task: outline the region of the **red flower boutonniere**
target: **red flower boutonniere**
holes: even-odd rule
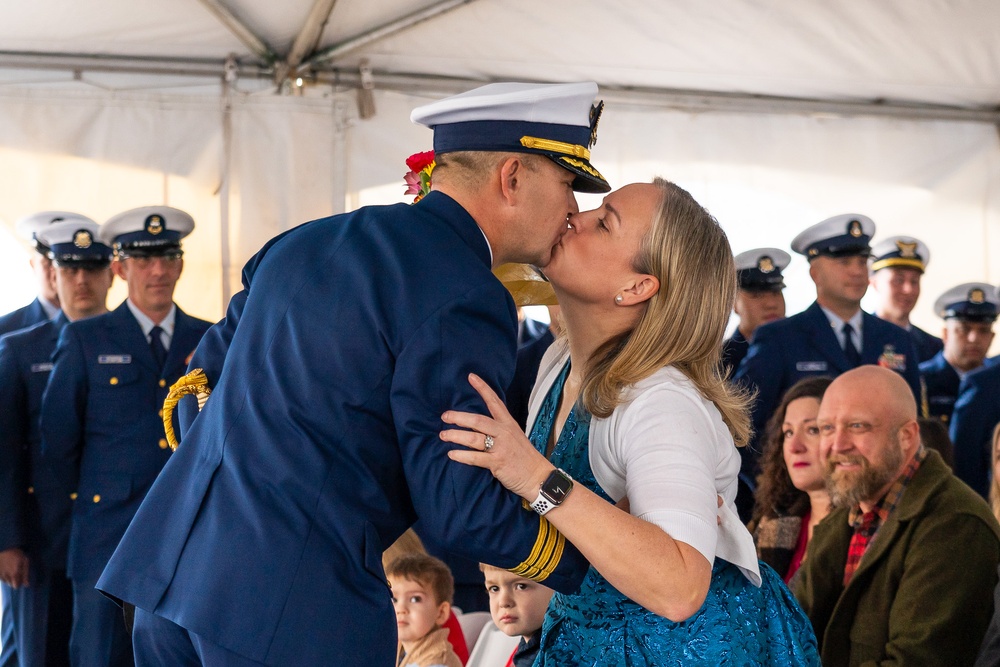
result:
[[[406,188],[405,195],[416,195],[413,204],[421,200],[431,189],[431,175],[436,164],[433,151],[426,151],[411,155],[405,162],[410,169],[404,176]]]

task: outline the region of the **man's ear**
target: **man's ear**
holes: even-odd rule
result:
[[[505,202],[509,204],[513,204],[519,195],[523,182],[524,175],[527,170],[523,161],[518,156],[511,156],[503,161],[500,167],[500,187],[502,196]]]
[[[817,282],[816,276],[819,269],[818,269],[815,261],[809,263],[809,275],[813,282]]]
[[[915,448],[920,441],[919,423],[915,420],[911,420],[900,427],[898,435],[901,444],[904,450],[910,449],[911,447]]]
[[[111,263],[111,268],[114,275],[127,282],[127,278],[124,271],[124,268],[120,260],[113,260]]]

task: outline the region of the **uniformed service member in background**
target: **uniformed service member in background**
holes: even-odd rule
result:
[[[70,529],[71,497],[40,461],[40,438],[38,424],[42,395],[52,366],[51,360],[60,332],[67,323],[107,313],[106,298],[113,279],[110,267],[112,249],[97,240],[98,226],[95,222],[73,219],[50,225],[38,232],[38,241],[48,247],[54,269],[61,312],[55,318],[0,338],[0,508],[0,578],[4,600],[11,603],[11,632],[5,632],[4,654],[12,657],[3,667],[56,667],[69,664],[69,645],[73,606],[71,586],[66,574],[67,547]]]
[[[985,361],[981,367],[965,374],[959,387],[958,397],[955,403],[950,428],[950,434],[955,450],[955,474],[986,498],[988,498],[989,482],[993,469],[993,433],[1000,420],[1000,357],[993,357]],[[1000,303],[1000,287],[990,292],[994,303]]]
[[[930,260],[930,253],[926,244],[916,238],[905,236],[892,236],[874,245],[869,263],[871,289],[875,290],[879,300],[875,315],[908,331],[913,340],[920,362],[928,361],[942,349],[943,343],[941,339],[917,327],[910,322],[910,314],[918,301],[921,290],[921,279]]]
[[[64,488],[78,493],[73,512],[68,559],[68,574],[72,581],[75,600],[71,651],[74,667],[132,665],[131,641],[119,607],[93,587],[151,484],[170,455],[160,414],[169,386],[185,372],[188,359],[210,323],[185,314],[173,303],[173,292],[183,268],[181,241],[195,227],[192,217],[184,212],[164,205],[127,210],[106,222],[100,229],[100,239],[115,249],[114,274],[128,283],[128,298],[115,310],[101,316],[68,324],[61,332],[41,410],[42,455]]]
[[[52,224],[64,221],[73,221],[90,224],[96,224],[92,219],[75,213],[60,211],[46,211],[30,215],[20,219],[15,224],[16,232],[31,243],[35,251],[31,254],[30,263],[38,288],[38,296],[29,304],[0,317],[0,335],[28,327],[54,318],[59,310],[59,300],[55,285],[55,279],[48,247],[37,238],[38,232]],[[0,660],[0,666],[6,667],[6,663]]]
[[[938,419],[947,425],[950,421],[962,378],[968,373],[982,366],[994,337],[993,326],[998,314],[998,305],[993,286],[985,283],[964,283],[948,290],[935,301],[934,310],[944,321],[943,336],[944,348],[930,360],[921,364],[920,369],[926,388],[926,399],[922,407],[923,416]]]
[[[758,393],[751,411],[755,434],[764,433],[766,423],[786,390],[801,378],[813,376],[834,376],[864,364],[877,364],[902,374],[918,401],[921,395],[921,385],[914,345],[906,331],[861,310],[861,301],[868,288],[868,259],[871,249],[869,243],[875,232],[875,224],[870,218],[855,213],[835,216],[809,227],[792,240],[792,250],[808,258],[810,276],[816,285],[818,299],[803,312],[763,326],[756,331],[747,356],[733,377]],[[744,473],[756,474],[757,446],[744,455]]]
[[[786,309],[783,291],[785,285],[782,272],[788,265],[791,259],[788,253],[777,248],[757,248],[739,253],[735,258],[739,287],[734,307],[735,312],[740,318],[738,326],[731,337],[723,342],[722,363],[724,368],[728,368],[731,376],[746,355],[754,332],[759,326],[785,317]]]

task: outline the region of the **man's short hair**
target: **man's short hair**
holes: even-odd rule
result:
[[[435,597],[435,603],[452,602],[454,591],[454,579],[447,565],[442,561],[429,555],[420,553],[402,556],[394,560],[389,566],[385,576],[417,582],[429,589]]]
[[[462,185],[468,187],[479,187],[483,185],[491,172],[499,166],[504,160],[514,157],[520,159],[529,171],[536,171],[540,157],[529,153],[497,152],[490,151],[455,151],[442,154],[435,157],[436,164],[435,172],[443,175],[439,170],[455,179]]]

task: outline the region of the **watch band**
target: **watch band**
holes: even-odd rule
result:
[[[538,496],[530,506],[538,515],[543,516],[556,506],[543,496],[541,491]]]

